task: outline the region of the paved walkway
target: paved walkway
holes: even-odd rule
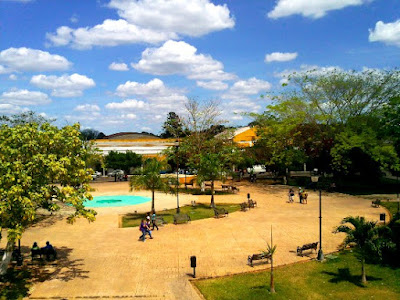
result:
[[[267,264],[256,264],[254,268],[247,266],[247,256],[265,249],[270,237],[271,224],[273,229],[274,244],[278,245],[275,261],[276,266],[316,257],[315,252],[302,258],[295,255],[296,247],[303,244],[318,241],[318,195],[310,190],[308,205],[287,204],[287,190],[278,186],[245,185],[240,188],[240,194],[234,195],[216,196],[216,203],[244,202],[247,194],[251,193],[252,198],[257,201],[259,207],[246,212],[237,212],[224,219],[207,219],[181,225],[167,225],[154,232],[154,239],[143,242],[137,241],[140,234],[138,228],[118,228],[118,213],[149,210],[149,203],[131,207],[98,209],[99,214],[94,224],[80,219],[73,225],[66,224],[65,220],[56,220],[48,226],[38,225],[26,231],[21,242],[26,253],[35,240],[42,246],[48,238],[57,247],[60,257],[56,265],[48,264],[45,268],[44,281],[36,283],[31,291],[30,299],[68,299],[117,298],[132,299],[140,297],[151,299],[200,299],[187,280],[191,277],[190,256],[196,255],[198,267],[196,271],[197,277],[218,276],[268,268]],[[362,215],[377,221],[380,213],[385,211],[381,208],[372,208],[370,202],[357,197],[338,194],[323,194],[323,248],[325,253],[335,251],[343,239],[344,235],[331,233],[343,217],[351,215]],[[127,183],[109,183],[97,186],[97,194],[127,194],[129,190]],[[170,195],[156,194],[156,208],[161,209],[176,206],[176,197]],[[182,196],[180,198],[181,203],[189,203],[192,199],[201,202],[209,202],[209,196]]]

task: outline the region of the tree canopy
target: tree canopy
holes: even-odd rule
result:
[[[68,222],[73,222],[78,217],[84,217],[91,221],[95,219],[96,212],[84,207],[83,202],[87,199],[92,199],[89,184],[92,170],[86,167],[85,158],[90,150],[83,146],[80,136],[79,125],[67,126],[60,129],[46,122],[33,123],[27,122],[19,122],[12,126],[4,124],[0,127],[0,190],[0,208],[1,226],[8,229],[8,237],[10,241],[21,238],[23,232],[36,218],[37,208],[44,208],[53,212],[60,208],[60,203],[65,203],[76,209],[68,218]]]
[[[125,153],[114,151],[110,151],[106,157],[105,158],[105,165],[110,168],[117,169],[121,169],[125,171],[125,175],[129,173],[131,168],[136,168],[142,164],[142,156],[133,152],[129,151]]]
[[[372,173],[377,174],[380,168],[392,170],[398,170],[400,166],[399,161],[399,139],[392,134],[398,131],[398,103],[400,95],[400,72],[396,70],[384,71],[366,70],[362,72],[334,70],[325,72],[315,71],[291,75],[282,93],[275,95],[266,95],[273,101],[262,114],[252,114],[260,136],[253,150],[257,160],[261,159],[272,168],[281,171],[288,167],[296,167],[300,164],[305,163],[324,171],[333,171],[338,174],[348,174],[361,173],[369,178]],[[371,168],[364,168],[367,164]]]

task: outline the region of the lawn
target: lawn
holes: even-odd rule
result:
[[[390,299],[400,299],[400,269],[367,264],[366,269],[368,283],[364,286],[360,284],[361,270],[360,264],[351,251],[347,251],[332,255],[328,255],[328,259],[322,263],[315,261],[294,264],[275,269],[274,274],[276,294],[269,294],[270,273],[266,271],[232,276],[215,279],[194,281],[194,283],[206,299],[283,299]]]
[[[398,206],[399,206],[398,202],[381,201],[381,205],[388,209],[391,215],[392,216],[396,214],[398,211],[399,213]]]
[[[201,219],[210,218],[214,217],[214,212],[209,205],[199,203],[195,206],[184,206],[180,208],[181,213],[189,215],[192,221]],[[122,227],[135,227],[140,225],[141,220],[145,218],[147,214],[128,214],[122,217]],[[176,209],[164,210],[166,211],[157,212],[157,216],[162,216],[167,223],[173,223],[173,215],[176,214]],[[221,204],[216,206],[218,208],[224,208],[230,213],[240,210],[240,204]]]

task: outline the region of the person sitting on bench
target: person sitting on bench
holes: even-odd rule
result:
[[[54,248],[49,242],[48,240],[46,243],[46,246],[41,248],[41,253],[45,255],[46,255],[46,259],[48,260],[50,259],[50,255],[53,255],[54,258],[56,258],[56,253]]]

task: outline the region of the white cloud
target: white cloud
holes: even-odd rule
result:
[[[54,76],[38,75],[32,77],[30,83],[38,87],[52,90],[51,95],[57,97],[77,97],[82,96],[85,89],[91,88],[95,86],[95,82],[92,79],[80,74],[75,73],[71,75]]]
[[[12,90],[8,92],[3,92],[0,98],[0,104],[7,104],[16,106],[25,105],[32,106],[49,104],[51,101],[47,94],[37,91],[21,90],[15,89],[17,90]]]
[[[148,48],[143,51],[141,60],[136,64],[131,64],[132,67],[142,72],[157,75],[169,75],[173,74],[186,75],[189,79],[204,80],[232,80],[236,78],[236,75],[222,71],[224,67],[221,62],[214,60],[211,56],[202,54],[197,54],[197,49],[191,45],[181,41],[180,42],[169,40],[163,44],[160,48]]]
[[[148,107],[148,104],[143,101],[138,100],[134,99],[130,99],[120,102],[112,102],[105,105],[107,106],[104,106],[108,109],[115,110],[130,110],[146,108]]]
[[[328,11],[342,9],[349,6],[357,6],[365,4],[374,0],[278,0],[274,9],[267,14],[269,18],[275,19],[292,15],[299,14],[305,17],[308,17],[316,19],[325,16]]]
[[[109,65],[109,69],[115,71],[128,71],[129,69],[127,65],[128,64],[122,63],[116,63],[114,62]]]
[[[226,4],[222,5],[216,5],[208,0],[141,0],[137,1],[115,0],[111,0],[108,7],[117,9],[119,16],[125,19],[130,23],[140,27],[162,32],[171,32],[188,36],[198,37],[212,32],[234,27],[235,23],[234,19],[230,16],[230,12]]]
[[[271,85],[268,81],[261,80],[254,77],[247,80],[240,80],[234,83],[230,88],[226,94],[222,95],[222,99],[247,99],[246,97],[250,95],[257,95],[261,92],[265,92],[271,88]]]
[[[225,90],[228,88],[228,84],[224,82],[220,81],[198,81],[196,82],[197,86],[207,89],[214,90]]]
[[[369,40],[371,42],[382,42],[388,45],[394,45],[398,47],[400,47],[400,19],[395,22],[391,23],[385,23],[381,21],[378,21],[375,26],[374,30],[370,29]]]
[[[98,112],[100,111],[100,107],[98,105],[86,104],[81,104],[83,105],[79,105],[74,108],[74,111],[89,112]]]
[[[15,74],[11,74],[10,76],[9,74],[9,80],[13,80],[14,81],[18,79],[16,75]]]
[[[73,29],[66,26],[62,26],[57,29],[55,33],[47,33],[46,38],[50,41],[52,46],[70,46],[77,49],[89,49],[95,46],[116,46],[125,44],[142,43],[156,44],[165,41],[165,40],[177,38],[176,33],[166,32],[162,32],[149,29],[141,28],[133,24],[129,24],[126,20],[121,19],[117,20],[113,20],[107,19],[101,24],[91,27],[82,27],[77,29]]]
[[[10,104],[1,104],[0,102],[0,113],[3,114],[16,114],[21,112],[25,109],[23,109],[19,106]]]
[[[131,113],[127,114],[125,114],[121,115],[121,118],[131,120],[137,119],[137,116],[135,114]]]
[[[78,16],[79,15],[73,14],[70,18],[70,22],[73,23],[77,23],[79,21]]]
[[[276,61],[279,62],[284,62],[293,60],[297,58],[298,54],[297,52],[291,53],[284,53],[278,52],[274,52],[270,54],[267,54],[265,57],[265,62],[267,63]]]
[[[65,58],[61,56],[52,54],[44,51],[22,47],[20,48],[11,48],[4,50],[0,52],[0,64],[1,64],[11,71],[31,71],[35,72],[44,71],[50,71],[67,70],[72,64]]]

